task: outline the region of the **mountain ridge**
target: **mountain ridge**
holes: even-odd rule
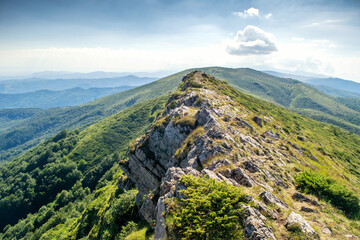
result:
[[[334,175],[335,168],[332,164],[336,156],[327,157],[320,152],[324,145],[312,146],[315,136],[303,128],[305,124],[314,124],[318,131],[320,126],[327,128],[325,124],[319,124],[296,114],[286,116],[288,111],[248,96],[235,90],[225,83],[203,72],[194,71],[184,77],[178,89],[168,100],[164,110],[144,136],[131,146],[129,152],[129,160],[121,163],[121,167],[138,188],[137,204],[141,215],[150,223],[155,222],[155,239],[202,239],[211,236],[212,231],[222,232],[222,237],[236,239],[238,228],[243,229],[246,239],[271,239],[291,237],[291,224],[300,224],[299,233],[303,238],[317,239],[321,237],[329,239],[329,235],[322,232],[317,232],[310,225],[320,227],[319,223],[312,221],[310,217],[315,215],[307,214],[306,220],[299,214],[300,206],[292,204],[291,196],[301,193],[296,193],[296,182],[293,176],[306,169],[328,170]],[[239,209],[246,212],[245,216],[236,219],[238,226],[227,230],[228,220],[211,208],[217,204],[209,198],[209,213],[202,212],[201,202],[195,198],[201,189],[193,188],[202,182],[211,186],[216,183],[205,180],[195,180],[202,176],[237,187],[246,186],[243,190],[251,200],[242,199]],[[354,159],[350,161],[355,165],[351,167],[344,161],[339,165],[337,174],[349,171],[349,176],[358,186],[360,173],[356,169],[360,162]],[[206,222],[187,214],[190,209],[196,209],[191,212],[206,218]],[[355,201],[352,209],[360,212],[359,198],[355,196]],[[295,122],[295,127],[285,126],[281,119]],[[277,205],[277,212],[273,211],[269,204]],[[314,205],[301,206],[313,210]],[[267,227],[269,221],[273,221],[272,228]],[[219,224],[210,225],[216,218]],[[222,192],[217,194],[230,194],[234,189],[227,193]],[[231,231],[232,235],[226,235],[227,231]],[[325,146],[329,149],[334,143]],[[353,191],[350,195],[357,196]],[[316,212],[322,210],[316,207]],[[197,231],[198,227],[204,231]]]

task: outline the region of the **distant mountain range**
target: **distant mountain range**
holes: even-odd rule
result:
[[[360,83],[354,82],[355,81],[345,80],[340,78],[322,77],[317,77],[298,75],[291,74],[273,71],[262,71],[271,75],[283,78],[289,78],[298,80],[303,82],[321,91],[334,96],[339,97],[353,97],[360,98]]]
[[[144,77],[140,77],[133,75],[126,75],[128,76],[123,76],[108,78],[82,78],[60,79],[29,78],[24,79],[10,80],[5,80],[0,82],[0,93],[10,94],[31,92],[41,90],[53,90],[51,91],[64,90],[74,88],[81,88],[85,89],[94,88],[109,88],[125,86],[140,86],[157,80],[157,78]]]
[[[86,73],[75,72],[61,71],[44,71],[42,72],[36,72],[31,74],[27,74],[14,76],[0,76],[0,81],[9,80],[38,78],[45,79],[90,79],[111,78],[122,77],[130,75],[134,75],[142,77],[147,77],[156,78],[170,74],[168,71],[146,72],[110,72],[98,71]]]
[[[39,90],[32,92],[25,93],[7,94],[0,94],[0,108],[4,109],[19,108],[49,108],[70,106],[74,106],[84,104],[102,97],[134,88],[134,86],[120,86],[122,87],[104,88],[94,88],[84,89],[80,87],[63,90],[56,91],[44,90]]]

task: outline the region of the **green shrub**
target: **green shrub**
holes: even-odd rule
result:
[[[186,197],[175,203],[168,205],[175,205],[167,219],[167,223],[171,234],[177,238],[188,239],[243,239],[243,232],[241,224],[241,216],[242,210],[240,204],[249,202],[240,189],[240,188],[228,185],[224,182],[218,182],[213,179],[205,177],[195,177],[188,175],[184,175],[181,180],[187,189],[180,191]]]
[[[125,224],[125,222],[130,220],[134,220],[136,219],[138,214],[137,215],[136,200],[137,190],[130,190],[120,195],[119,196],[112,204],[111,209],[110,207],[109,212],[113,219],[120,225]]]
[[[312,171],[305,171],[298,174],[295,178],[298,187],[302,192],[313,194],[320,198],[325,200],[329,202],[334,206],[338,208],[343,211],[348,217],[360,219],[360,200],[358,196],[352,191],[348,189],[344,186],[338,183],[333,179],[329,177],[324,176],[319,173],[316,173]]]

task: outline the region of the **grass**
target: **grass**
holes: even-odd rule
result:
[[[150,238],[148,236],[147,238],[147,233],[149,230],[149,229],[145,227],[146,228],[143,228],[139,230],[132,233],[125,238],[125,240],[145,240]]]

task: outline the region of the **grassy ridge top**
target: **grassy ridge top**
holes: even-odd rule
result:
[[[360,180],[360,136],[332,125],[316,121],[308,117],[295,113],[287,109],[259,99],[236,90],[226,83],[208,75],[208,78],[201,78],[202,87],[211,89],[216,91],[222,95],[227,95],[250,111],[256,115],[265,117],[270,116],[277,120],[275,123],[271,124],[270,129],[277,132],[287,140],[297,144],[312,152],[314,151],[317,157],[323,160],[327,167],[320,164],[318,167],[327,171],[330,176],[334,172],[340,171],[343,174],[356,175]],[[334,162],[341,162],[341,170],[337,169],[333,167]],[[296,138],[300,136],[307,138],[306,143]],[[261,129],[262,132],[267,129]],[[191,77],[189,82],[191,83]]]

